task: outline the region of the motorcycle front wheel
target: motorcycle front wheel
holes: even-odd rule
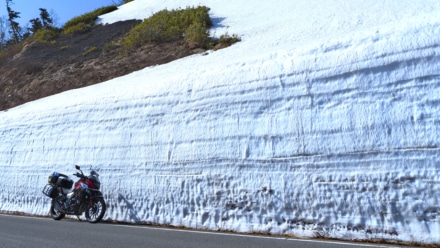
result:
[[[51,217],[55,220],[60,220],[64,218],[66,216],[64,215],[66,214],[62,213],[56,209],[55,210],[54,203],[52,203],[50,209],[50,213]]]
[[[85,215],[86,219],[89,223],[96,223],[100,221],[103,217],[105,213],[106,209],[106,205],[104,200],[101,198],[94,198],[96,199],[92,199],[90,204],[86,207]]]

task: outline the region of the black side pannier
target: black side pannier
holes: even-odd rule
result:
[[[61,187],[67,189],[71,189],[71,188],[73,184],[73,180],[72,180],[69,178],[63,177],[59,177],[56,183],[56,186]]]
[[[58,194],[58,190],[57,189],[54,185],[51,184],[47,184],[43,189],[42,193],[51,198],[55,198]]]

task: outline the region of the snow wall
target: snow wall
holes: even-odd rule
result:
[[[428,26],[415,30],[391,31],[387,34],[373,34],[269,54],[256,55],[242,63],[239,58],[219,65],[218,60],[241,49],[241,44],[204,56],[198,55],[165,65],[146,69],[105,83],[53,96],[0,113],[0,164],[2,172],[0,183],[0,211],[16,211],[34,215],[47,215],[50,202],[41,192],[51,171],[73,174],[75,164],[82,165],[86,173],[89,165],[99,169],[108,209],[104,219],[124,222],[161,224],[213,230],[224,230],[345,239],[378,239],[440,244],[440,138],[440,35],[438,26]],[[178,69],[189,73],[176,74]]]

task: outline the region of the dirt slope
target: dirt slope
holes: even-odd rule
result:
[[[6,110],[24,103],[68,90],[83,87],[121,76],[148,66],[166,63],[202,51],[198,49],[190,49],[181,41],[159,44],[148,44],[128,54],[124,54],[116,48],[108,49],[108,44],[124,36],[139,21],[134,20],[105,25],[100,25],[95,27],[88,33],[72,36],[61,35],[55,44],[42,43],[34,41],[26,43],[21,51],[12,57],[0,59],[0,110]]]

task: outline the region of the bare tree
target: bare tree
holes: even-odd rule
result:
[[[0,51],[5,50],[6,37],[7,27],[6,18],[4,17],[0,17]]]
[[[50,13],[49,13],[53,21],[53,26],[55,27],[59,27],[59,20],[58,16],[55,12],[54,10],[50,10]]]

